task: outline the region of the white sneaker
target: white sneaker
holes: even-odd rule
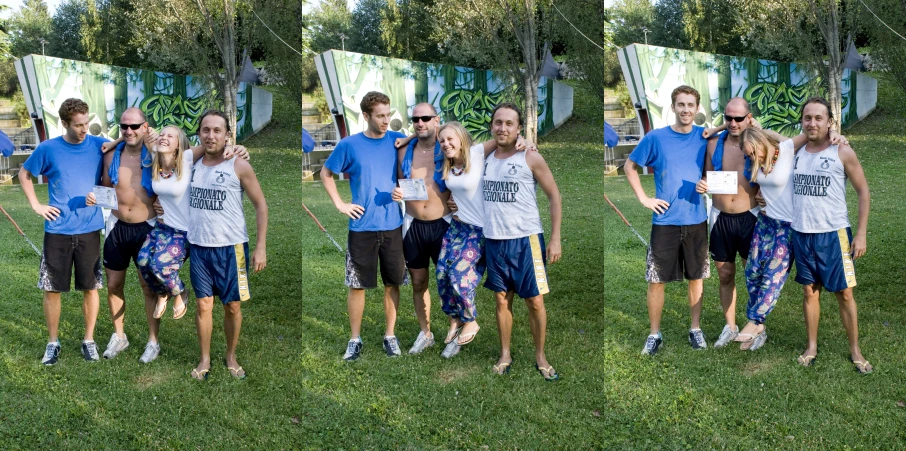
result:
[[[157,358],[160,352],[160,348],[159,343],[148,342],[146,346],[144,351],[139,360],[142,363],[146,364],[151,362]]]
[[[116,333],[113,333],[105,351],[103,355],[105,359],[111,359],[127,348],[128,348],[129,344],[128,338],[124,335],[122,339],[118,337]]]
[[[737,337],[739,333],[738,327],[731,329],[730,325],[725,325],[719,337],[713,346],[716,348],[724,347]]]
[[[448,343],[441,355],[444,358],[449,359],[458,354],[461,348],[456,339],[455,339]]]
[[[433,346],[436,343],[432,332],[426,335],[424,331],[421,331],[418,335],[416,340],[411,348],[408,352],[410,354],[418,354],[422,352],[429,347]]]

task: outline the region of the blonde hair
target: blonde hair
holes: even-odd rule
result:
[[[471,159],[470,152],[472,145],[472,139],[470,134],[460,122],[452,121],[441,126],[438,130],[438,136],[444,130],[448,128],[452,130],[455,135],[459,138],[461,145],[460,154],[463,160],[463,167],[464,173],[469,172]],[[443,174],[442,179],[446,181],[453,166],[453,160],[445,157],[442,169]]]
[[[183,152],[190,148],[190,143],[186,135],[182,129],[174,125],[170,125],[163,128],[160,133],[162,134],[166,129],[171,128],[177,130],[177,137],[178,141],[177,148],[174,153],[175,164],[174,169],[177,176],[176,180],[180,180],[183,173]],[[161,166],[159,153],[157,151],[157,146],[155,143],[152,159],[152,163],[151,167],[152,173],[152,179],[156,181],[160,179],[160,172]]]
[[[743,130],[740,136],[740,149],[744,151],[747,146],[751,147],[755,156],[750,173],[750,183],[755,183],[759,167],[763,169],[765,173],[770,173],[773,167],[774,157],[777,151],[779,143],[776,139],[767,135],[760,130],[753,128],[748,128]],[[758,154],[757,149],[762,149],[763,161],[758,161]]]

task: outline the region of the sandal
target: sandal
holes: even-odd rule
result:
[[[493,369],[494,373],[498,375],[508,375],[510,371],[510,368],[513,362],[512,360],[512,361],[493,365]]]
[[[448,344],[458,337],[463,327],[464,326],[459,326],[450,330],[445,338],[444,343]]]
[[[869,361],[866,360],[862,361],[854,361],[850,356],[850,360],[854,365],[857,372],[862,375],[866,375],[873,372],[873,368]]]
[[[160,319],[163,315],[166,310],[170,298],[168,295],[162,302],[158,300],[158,302],[153,313],[153,319]]]
[[[800,355],[797,359],[798,364],[804,367],[811,367],[814,363],[817,357],[817,354],[809,356],[804,355]]]
[[[538,372],[542,375],[547,382],[551,382],[558,381],[560,378],[559,373],[554,370],[552,366],[540,367],[536,364],[535,367]]]
[[[759,333],[753,336],[750,334],[739,334],[751,337],[741,341],[740,349],[746,351],[754,351],[758,349],[764,345],[768,337],[767,338],[766,328]]]
[[[173,312],[173,319],[176,320],[180,319],[186,314],[187,310],[187,305],[184,301],[182,304],[182,309],[178,310],[177,311],[177,307],[174,303]]]
[[[460,333],[458,336],[457,343],[459,346],[463,346],[472,342],[475,338],[477,334],[480,329],[480,326],[475,326],[478,327],[474,331],[464,334]],[[465,341],[464,339],[465,336]]]
[[[204,381],[208,380],[210,369],[201,370],[201,371],[194,369],[191,372],[191,376],[192,378],[200,381]]]
[[[241,366],[236,368],[232,367],[227,368],[231,375],[236,378],[240,380],[246,379],[247,376],[243,368]]]

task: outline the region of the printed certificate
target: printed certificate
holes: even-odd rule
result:
[[[399,185],[403,192],[403,200],[428,200],[428,195],[424,179],[420,178],[415,179],[398,179]]]
[[[118,209],[118,202],[115,189],[111,187],[110,188],[101,186],[94,186],[92,191],[96,199],[96,206],[109,209],[116,210]]]
[[[738,194],[738,175],[737,171],[707,171],[707,180],[708,188],[707,192],[711,194]]]

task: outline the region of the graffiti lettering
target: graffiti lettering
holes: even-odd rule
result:
[[[203,113],[209,108],[209,104],[203,96],[185,99],[181,95],[163,94],[157,94],[144,98],[139,106],[154,124],[159,127],[174,125],[183,129],[187,135],[196,135],[199,125],[198,121]],[[240,108],[237,112],[237,123],[241,121],[244,111]]]

